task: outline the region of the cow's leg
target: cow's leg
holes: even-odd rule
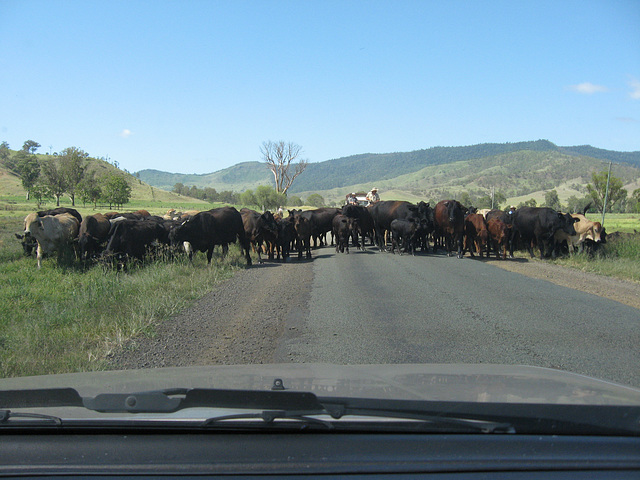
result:
[[[214,247],[212,244],[207,250],[206,257],[207,255],[207,264],[210,264],[211,262]]]
[[[39,241],[38,244],[36,254],[37,252],[37,268],[40,269],[41,267],[41,262],[43,255],[43,251]]]
[[[457,258],[463,258],[463,238],[462,234],[458,234],[457,237],[457,247],[458,245],[457,254]]]

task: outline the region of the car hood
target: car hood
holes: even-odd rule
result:
[[[471,402],[569,404],[592,405],[640,405],[640,390],[576,374],[545,368],[528,366],[445,364],[344,365],[322,364],[274,364],[270,365],[203,366],[80,373],[0,379],[0,390],[13,390],[70,387],[76,389],[81,396],[95,396],[102,393],[126,393],[175,388],[203,388],[253,390],[270,390],[276,379],[281,379],[285,390],[310,392],[319,397],[336,397]]]

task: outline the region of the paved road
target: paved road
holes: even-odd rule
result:
[[[314,251],[313,283],[308,300],[308,309],[298,309],[290,314],[274,358],[278,362],[323,362],[345,364],[397,363],[480,363],[523,364],[557,368],[640,387],[640,310],[613,301],[507,271],[480,261],[429,255],[412,257],[377,253],[373,251],[336,255],[331,247]]]

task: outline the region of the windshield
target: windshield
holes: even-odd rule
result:
[[[636,2],[368,2],[216,1],[102,2],[0,1],[0,45],[4,67],[0,79],[0,393],[1,409],[76,418],[210,418],[214,406],[227,422],[246,409],[297,422],[332,422],[350,416],[429,421],[446,410],[449,422],[437,428],[472,429],[507,432],[521,428],[499,405],[511,405],[516,418],[544,416],[572,425],[593,419],[595,410],[566,410],[566,405],[611,409],[612,428],[638,427],[626,407],[640,407],[640,60],[640,5]],[[315,399],[239,402],[190,391],[307,392]],[[18,394],[38,390],[30,402]],[[0,423],[12,419],[0,411]]]

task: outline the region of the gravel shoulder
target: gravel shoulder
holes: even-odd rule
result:
[[[313,276],[312,262],[294,260],[287,263],[264,263],[239,272],[200,300],[190,308],[158,325],[153,337],[138,337],[131,340],[120,350],[113,353],[108,360],[110,369],[128,369],[223,364],[274,363],[277,345],[290,318],[298,316],[307,307]],[[272,299],[265,303],[264,298]]]
[[[497,267],[534,278],[545,280],[563,286],[613,300],[640,310],[640,283],[589,273],[535,259],[493,260],[486,261]]]
[[[288,263],[265,263],[239,272],[196,303],[190,308],[158,325],[154,336],[133,338],[119,350],[112,353],[108,359],[109,369],[126,369],[225,364],[275,363],[279,353],[278,346],[286,330],[292,328],[307,311],[313,279],[313,262],[292,260]],[[513,260],[482,260],[489,264],[506,270],[603,297],[640,309],[640,284],[592,274],[536,260],[517,259]],[[265,303],[264,298],[272,299]]]

